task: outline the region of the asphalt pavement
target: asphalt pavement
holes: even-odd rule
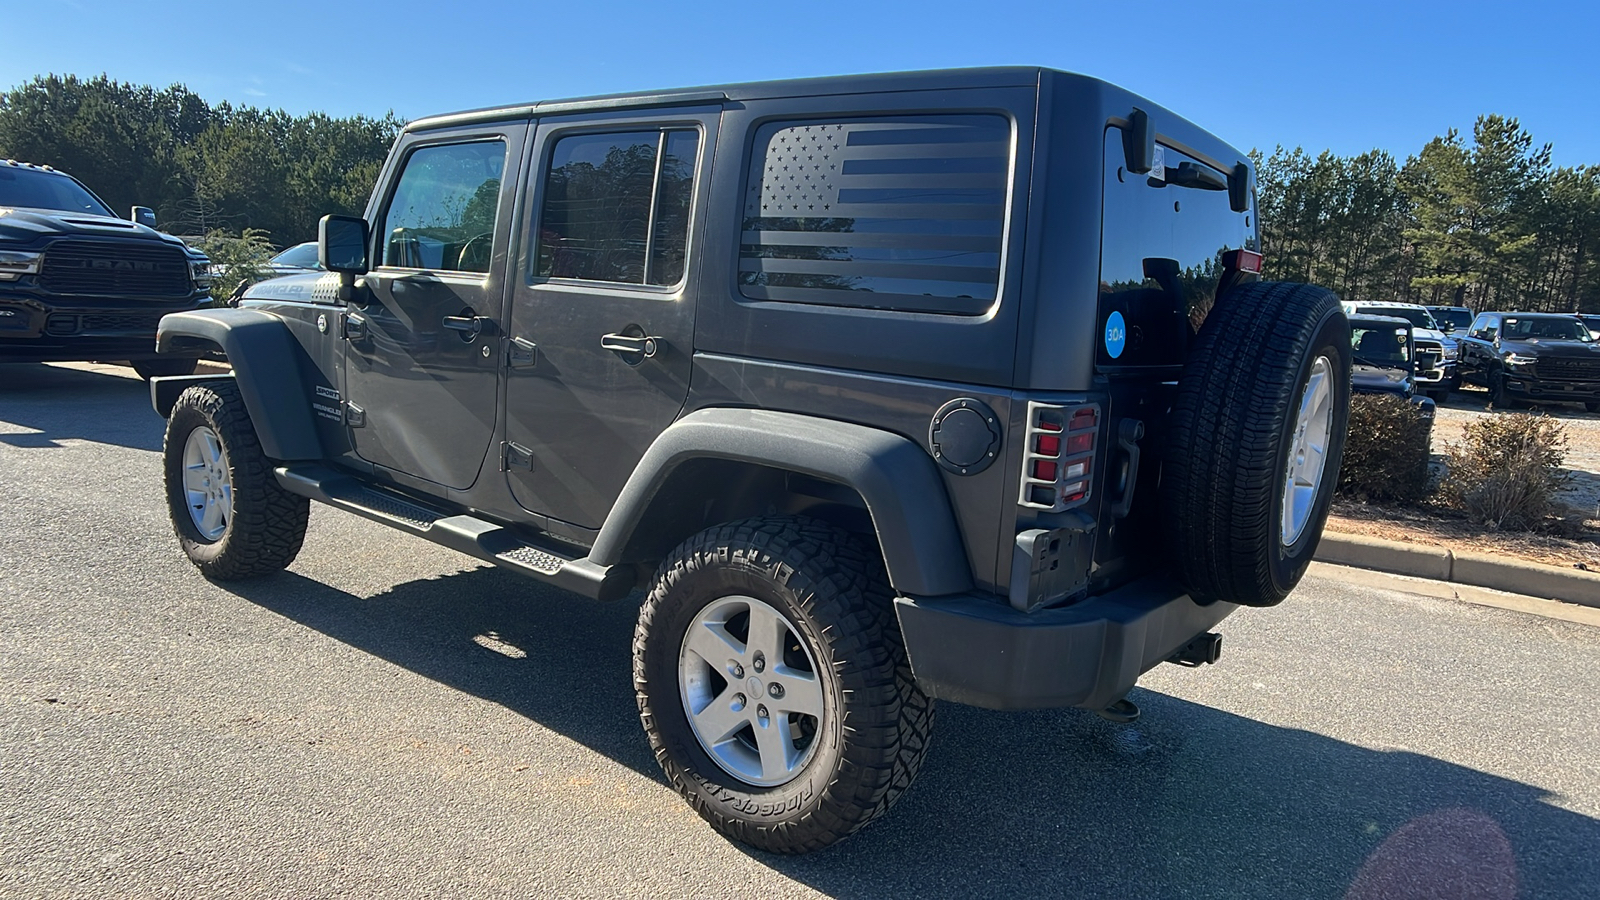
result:
[[[1133,693],[1145,715],[1124,727],[1075,710],[998,714],[944,703],[923,776],[887,818],[837,848],[797,859],[752,852],[713,833],[662,782],[638,724],[628,673],[635,603],[600,604],[562,593],[343,513],[315,506],[305,549],[289,572],[243,585],[208,584],[182,557],[168,524],[160,486],[161,423],[142,384],[113,366],[0,366],[0,896],[16,897],[812,896],[1330,897],[1598,897],[1600,890],[1600,628],[1311,576],[1280,608],[1243,611],[1223,623],[1224,659],[1198,671],[1163,665]]]

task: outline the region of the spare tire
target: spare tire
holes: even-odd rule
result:
[[[1167,544],[1182,583],[1198,603],[1223,601],[1252,606],[1270,606],[1281,602],[1296,585],[1314,556],[1329,510],[1344,445],[1351,388],[1351,331],[1337,296],[1324,288],[1299,283],[1252,283],[1236,287],[1220,298],[1201,328],[1181,376],[1168,430],[1161,480]]]

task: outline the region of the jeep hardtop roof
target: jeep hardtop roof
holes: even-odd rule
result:
[[[1226,173],[1246,156],[1211,133],[1163,107],[1111,83],[1090,76],[1042,67],[1010,66],[862,74],[740,83],[544,100],[454,112],[420,118],[405,125],[405,133],[509,119],[615,109],[701,105],[791,97],[1019,87],[1033,87],[1043,91],[1076,92],[1093,107],[1122,111],[1112,115],[1126,115],[1134,103],[1156,118],[1162,141],[1179,147]]]

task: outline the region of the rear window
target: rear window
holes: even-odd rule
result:
[[[1100,327],[1107,338],[1099,342],[1100,365],[1181,365],[1189,336],[1197,333],[1213,304],[1222,271],[1222,254],[1230,249],[1254,248],[1253,210],[1242,213],[1232,210],[1227,190],[1177,185],[1165,179],[1126,172],[1121,129],[1108,128],[1104,140],[1104,185],[1100,284]],[[1159,146],[1164,170],[1177,170],[1183,163],[1211,167],[1171,147]],[[1226,173],[1210,169],[1225,182]]]
[[[1012,155],[1010,123],[994,115],[930,115],[772,122],[757,129],[749,174],[739,256],[740,292],[749,299],[958,315],[980,315],[991,309],[998,297]]]

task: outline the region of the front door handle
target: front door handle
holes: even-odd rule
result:
[[[441,319],[444,328],[475,337],[490,329],[491,320],[481,316],[446,316]]]
[[[601,348],[622,354],[638,355],[644,358],[653,358],[659,350],[660,339],[652,336],[616,333],[602,335]]]

